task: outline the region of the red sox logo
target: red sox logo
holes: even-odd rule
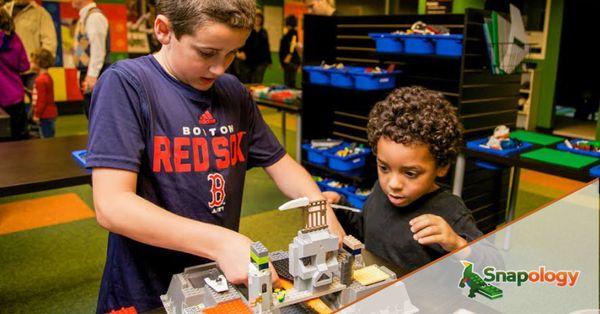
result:
[[[212,173],[207,176],[207,180],[211,182],[211,186],[210,190],[211,194],[211,200],[208,204],[210,208],[216,207],[218,206],[222,206],[224,202],[226,194],[225,191],[225,180],[223,176],[219,173]]]

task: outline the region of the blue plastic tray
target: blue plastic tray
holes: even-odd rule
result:
[[[346,193],[346,197],[348,202],[354,207],[357,208],[362,209],[368,197],[369,196],[358,195],[353,192],[351,193]]]
[[[598,166],[593,167],[589,170],[589,174],[592,176],[596,177],[600,177],[600,165],[596,165]]]
[[[435,37],[432,35],[426,35],[412,34],[410,35],[404,34],[402,35],[397,35],[404,41],[404,52],[408,54],[412,54],[431,55],[435,53],[435,48],[434,43]]]
[[[376,48],[376,52],[383,53],[392,53],[399,54],[404,52],[404,45],[401,39],[398,34],[386,33],[369,33],[368,35],[375,40]]]
[[[322,191],[332,191],[345,195],[349,193],[353,193],[356,189],[357,188],[349,184],[347,187],[343,188],[332,187],[327,184],[331,182],[336,180],[329,179],[325,179],[322,181],[317,183]]]
[[[360,90],[373,90],[392,89],[396,87],[396,75],[400,73],[400,71],[394,71],[390,73],[366,73],[363,68],[353,70],[351,74],[355,77],[354,84],[355,89]]]
[[[567,151],[572,153],[590,156],[600,158],[600,153],[596,152],[581,150],[567,147],[565,143],[563,142],[564,143],[560,143],[556,146],[558,150]],[[580,140],[582,139],[578,139],[576,140]]]
[[[353,73],[361,70],[365,71],[363,67],[346,66],[342,69],[337,69],[333,68],[328,70],[330,72],[331,80],[331,85],[337,87],[350,89],[354,88],[355,83],[354,82],[354,78]]]
[[[435,47],[435,51],[436,55],[456,57],[460,57],[462,55],[463,45],[463,35],[459,34],[453,35],[434,35]]]
[[[76,162],[89,173],[91,173],[91,169],[87,169],[86,166],[86,162],[87,150],[76,150],[78,151],[74,151],[71,153]]]
[[[329,71],[324,69],[320,66],[303,66],[304,70],[308,73],[309,81],[311,84],[322,85],[330,85],[331,80]]]
[[[525,151],[533,148],[533,144],[526,142],[521,142],[521,146],[514,149],[510,149],[498,150],[485,148],[478,146],[487,143],[488,137],[485,138],[471,141],[467,142],[467,148],[477,151],[483,152],[495,155],[506,157],[514,155]]]
[[[360,168],[364,166],[366,161],[366,156],[372,152],[369,148],[365,148],[365,151],[363,153],[351,155],[352,156],[342,157],[336,156],[335,153],[337,150],[342,149],[350,144],[345,144],[324,154],[328,157],[328,167],[333,170],[342,171],[347,171]]]
[[[307,151],[307,158],[309,162],[317,164],[326,164],[328,160],[328,157],[324,154],[331,151],[337,151],[343,144],[326,149],[318,149],[312,148],[310,144],[304,144],[303,143],[302,148]]]

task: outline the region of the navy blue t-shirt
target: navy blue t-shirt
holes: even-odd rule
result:
[[[92,168],[101,167],[122,169],[138,173],[137,194],[152,203],[181,216],[238,230],[245,174],[248,168],[270,166],[282,158],[285,152],[265,122],[247,90],[234,76],[222,75],[209,91],[202,92],[178,81],[165,72],[152,55],[135,59],[118,62],[104,73],[95,87],[91,106],[87,165]],[[108,239],[107,258],[99,295],[97,312],[102,313],[128,306],[135,306],[139,312],[162,306],[158,295],[165,294],[172,274],[182,272],[185,267],[203,263],[207,260],[184,253],[150,246],[111,232]]]

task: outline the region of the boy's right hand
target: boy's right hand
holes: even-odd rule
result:
[[[326,192],[322,192],[323,197],[325,197],[326,201],[331,204],[338,204],[341,199],[341,195],[336,192],[332,191],[324,191]]]
[[[233,284],[248,284],[248,275],[250,259],[250,247],[254,242],[244,235],[231,231],[227,235],[223,240],[219,250],[216,255],[215,261],[229,282]],[[270,266],[272,283],[278,281],[278,276],[271,263]]]

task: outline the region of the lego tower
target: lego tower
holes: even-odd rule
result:
[[[264,245],[260,242],[254,242],[251,247],[248,280],[248,299],[254,313],[266,313],[270,312],[272,305],[272,291],[271,274],[269,268],[269,260],[268,251]]]

